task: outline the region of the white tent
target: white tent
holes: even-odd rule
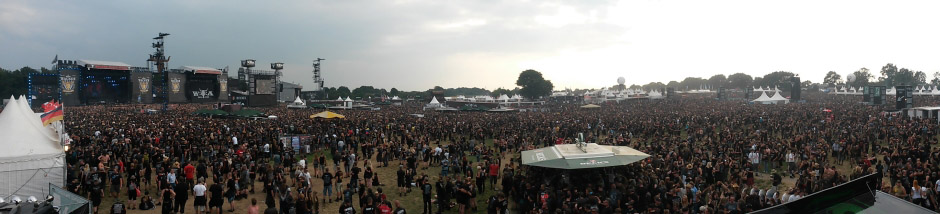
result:
[[[352,108],[353,104],[354,101],[349,97],[347,97],[344,101],[343,99],[344,105],[347,108]]]
[[[782,96],[780,92],[777,92],[774,96],[770,97],[770,101],[774,102],[783,101],[785,102],[783,103],[788,103],[789,101],[790,100]]]
[[[393,100],[400,100],[402,99],[398,96],[394,96],[390,99]]]
[[[505,102],[509,101],[510,98],[507,95],[503,94],[498,98],[497,99],[498,101]]]
[[[784,101],[784,103],[788,103],[789,100],[783,97],[780,92],[773,94],[775,95],[771,97],[766,94],[766,92],[762,92],[762,93],[757,99],[753,100],[752,101],[752,102],[764,104],[776,104],[781,101]]]
[[[662,94],[658,91],[654,90],[647,94],[650,99],[660,99],[664,98]]]
[[[524,99],[520,96],[521,95],[516,94],[517,95],[513,95],[510,99],[520,101]]]
[[[440,102],[435,98],[437,97],[432,97],[432,99],[429,103],[425,105],[425,109],[434,109],[441,108],[442,106]]]
[[[751,101],[754,102],[761,103],[770,102],[770,97],[767,96],[766,92],[762,92],[762,93],[759,97]]]
[[[291,104],[287,105],[287,108],[294,109],[300,109],[307,108],[307,107],[304,101],[298,96]]]
[[[339,97],[338,97],[336,101],[343,101],[344,100],[341,96]]]
[[[42,125],[39,117],[28,108],[27,100],[22,97],[18,100],[12,99],[0,115],[0,136],[3,136],[2,144],[4,149],[0,151],[0,188],[0,198],[7,198],[12,195],[24,197],[33,196],[40,198],[48,195],[49,183],[64,187],[65,169],[64,171],[65,159],[64,149],[60,144],[59,137],[53,129]]]

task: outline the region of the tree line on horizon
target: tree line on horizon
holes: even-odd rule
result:
[[[350,97],[357,99],[377,98],[382,96],[408,98],[428,98],[433,91],[442,91],[444,96],[488,96],[497,97],[504,94],[510,96],[517,94],[530,99],[548,96],[554,91],[554,86],[550,80],[545,80],[540,72],[530,69],[521,72],[516,82],[517,87],[510,89],[500,87],[492,91],[483,88],[475,87],[467,87],[445,88],[437,86],[424,91],[402,91],[394,87],[389,89],[366,86],[351,88],[347,86],[329,87],[323,88],[327,95],[326,99],[332,99]],[[730,89],[742,89],[746,87],[777,87],[783,90],[790,90],[790,80],[795,74],[788,71],[775,71],[764,75],[756,77],[743,73],[736,73],[726,76],[722,74],[716,74],[706,79],[699,77],[687,77],[679,81],[674,80],[666,83],[658,82],[652,82],[641,85],[634,84],[627,86],[614,85],[607,88],[614,89],[625,89],[660,90],[666,88],[674,88],[678,90],[690,90],[699,89],[705,86],[713,90],[722,87]],[[817,89],[823,87],[830,87],[847,84],[856,87],[862,86],[885,85],[889,87],[900,85],[940,85],[940,72],[934,72],[929,82],[926,73],[906,68],[901,68],[889,62],[879,72],[880,76],[875,77],[871,71],[864,67],[846,74],[852,74],[856,76],[855,81],[849,82],[841,75],[835,71],[829,71],[820,84],[804,79],[801,83],[801,88]],[[0,97],[7,98],[13,95],[23,95],[27,93],[27,79],[29,74],[34,73],[52,74],[56,72],[43,67],[37,70],[27,66],[16,70],[7,70],[0,67]],[[577,94],[596,89],[564,89]],[[243,83],[232,88],[248,88]],[[237,84],[237,80],[230,78],[229,84]]]

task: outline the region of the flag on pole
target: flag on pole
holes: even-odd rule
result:
[[[52,64],[56,64],[57,60],[58,62],[58,58],[57,53],[54,59],[51,63]]]
[[[63,110],[61,104],[53,100],[49,102],[44,103],[42,106],[44,112],[42,115],[42,122],[45,127],[52,123],[58,121],[63,120]]]

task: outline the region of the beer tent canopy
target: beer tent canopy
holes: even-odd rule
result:
[[[49,184],[64,186],[65,174],[65,155],[63,146],[61,146],[58,134],[52,128],[42,125],[41,120],[28,106],[25,96],[18,99],[11,99],[0,114],[0,136],[4,136],[0,143],[4,149],[0,151],[0,192],[0,198],[8,199],[12,194],[24,198],[31,196],[42,198],[48,195]]]
[[[599,145],[595,143],[580,143],[578,144],[560,144],[548,147],[532,150],[523,151],[521,156],[523,164],[533,166],[563,169],[573,169],[596,168],[626,165],[649,157],[649,155],[629,147],[625,146],[619,146]]]
[[[590,104],[582,106],[580,108],[590,109],[595,108],[600,108],[601,106],[594,104]]]
[[[337,118],[345,118],[345,116],[340,114],[335,113],[330,111],[324,111],[310,116],[311,120],[313,118],[324,118],[328,119]]]

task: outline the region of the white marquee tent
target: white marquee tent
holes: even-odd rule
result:
[[[776,104],[781,101],[785,102],[783,103],[787,103],[790,101],[789,100],[783,97],[780,92],[776,93],[773,97],[768,96],[766,92],[762,92],[762,94],[756,99],[755,99],[751,101],[755,103],[768,104]]]
[[[0,113],[0,136],[4,136],[0,143],[4,149],[0,151],[0,192],[0,197],[7,199],[13,195],[20,196],[24,198],[30,196],[41,198],[49,194],[49,183],[64,187],[65,172],[64,168],[65,162],[65,154],[58,135],[52,128],[43,126],[39,117],[28,107],[27,100],[22,97],[18,99],[11,99],[10,103]]]

